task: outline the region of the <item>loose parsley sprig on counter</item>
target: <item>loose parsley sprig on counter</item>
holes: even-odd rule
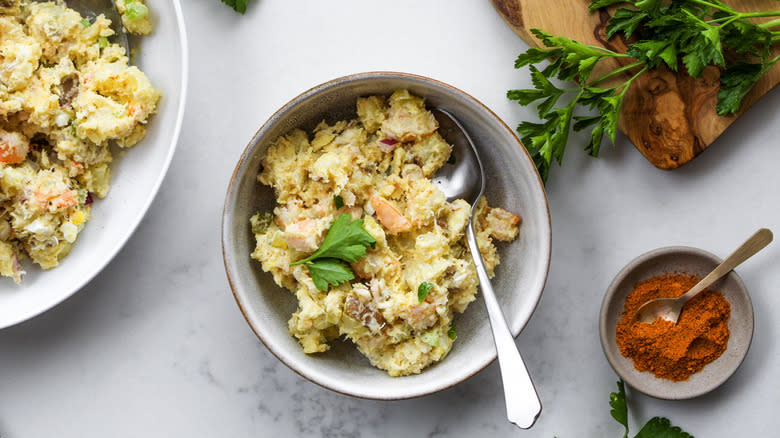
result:
[[[301,260],[291,263],[290,266],[302,264],[306,266],[317,289],[327,292],[329,285],[336,286],[355,278],[353,272],[345,262],[353,263],[364,256],[368,247],[375,247],[376,241],[363,227],[363,218],[350,221],[351,215],[344,213],[337,218],[329,229],[323,242],[317,250],[309,256]]]
[[[661,417],[652,417],[633,438],[694,438],[693,436],[681,430],[681,428],[676,426],[672,426],[669,419]],[[618,392],[610,393],[610,399],[609,403],[611,407],[610,414],[616,421],[624,426],[625,430],[623,438],[628,438],[629,433],[628,418],[628,412],[624,382],[620,379],[617,383],[618,388]]]
[[[706,66],[714,65],[723,69],[717,107],[718,115],[736,114],[744,97],[753,86],[778,60],[780,56],[771,57],[771,49],[780,39],[780,19],[758,24],[751,22],[750,17],[780,17],[780,10],[750,13],[739,12],[716,0],[675,0],[670,3],[659,0],[594,0],[589,7],[590,12],[617,3],[628,3],[632,8],[618,8],[605,27],[608,39],[618,34],[627,40],[633,36],[639,38],[622,53],[556,36],[538,29],[530,30],[547,48],[530,48],[516,59],[515,68],[529,67],[534,89],[508,90],[507,97],[525,106],[537,101],[537,111],[542,123],[523,122],[518,125],[517,130],[544,180],[548,177],[553,160],[561,163],[571,130],[580,131],[590,128],[591,135],[585,146],[586,152],[593,156],[598,156],[603,137],[607,136],[614,146],[620,112],[626,92],[634,81],[648,70],[664,65],[675,72],[682,66],[691,77],[699,77]],[[617,59],[622,66],[596,78],[590,78],[596,64],[608,59]],[[624,75],[625,80],[614,86],[605,87],[600,84],[618,75]],[[575,81],[577,86],[570,88],[558,88],[550,80]],[[724,50],[737,54],[737,60],[727,63]],[[573,96],[565,105],[556,105],[563,95]],[[583,116],[575,113],[576,107],[588,110]],[[536,66],[543,62],[548,63],[543,69]]]
[[[246,11],[248,3],[248,0],[220,0],[225,4],[233,8],[237,12],[244,14]]]

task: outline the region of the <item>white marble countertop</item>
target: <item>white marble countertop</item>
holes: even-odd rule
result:
[[[251,0],[247,16],[240,16],[216,0],[184,1],[191,51],[189,98],[180,142],[169,173],[153,206],[127,246],[94,281],[60,306],[28,322],[0,331],[0,435],[6,438],[57,437],[217,436],[222,437],[289,436],[365,437],[395,436],[499,436],[617,437],[623,432],[608,414],[608,395],[617,381],[601,350],[596,322],[603,293],[615,273],[632,258],[655,247],[677,244],[697,246],[724,256],[762,225],[780,231],[780,122],[780,91],[773,90],[698,159],[672,173],[655,169],[620,135],[616,149],[605,145],[600,159],[587,158],[576,143],[570,146],[563,167],[553,169],[548,188],[553,227],[553,254],[549,281],[537,311],[517,341],[537,385],[545,409],[533,430],[522,432],[506,422],[498,369],[495,364],[453,389],[415,400],[388,402],[358,400],[330,392],[299,377],[271,355],[248,328],[229,291],[220,254],[220,217],[224,194],[234,165],[249,138],[278,107],[307,88],[340,75],[369,70],[397,70],[427,75],[455,85],[487,104],[512,127],[532,113],[504,98],[506,89],[530,86],[527,72],[514,71],[513,60],[526,47],[485,0],[317,1]],[[780,244],[776,243],[738,270],[751,292],[756,314],[755,337],[745,363],[725,385],[700,399],[678,402],[658,401],[630,391],[633,423],[664,415],[697,437],[769,436],[779,429],[780,303]]]

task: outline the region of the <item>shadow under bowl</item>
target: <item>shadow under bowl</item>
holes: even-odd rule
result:
[[[622,356],[616,342],[616,330],[618,322],[623,314],[626,298],[638,282],[664,273],[677,272],[704,277],[723,261],[709,252],[697,248],[676,246],[657,249],[637,257],[619,272],[607,290],[601,307],[599,328],[602,347],[608,361],[617,374],[630,386],[647,395],[661,399],[676,400],[695,398],[713,390],[725,382],[736,370],[744,359],[751,343],[754,325],[754,318],[752,304],[746,287],[736,272],[732,271],[707,289],[722,292],[730,306],[730,317],[728,323],[730,334],[726,349],[720,357],[705,366],[701,371],[690,376],[687,380],[678,382],[656,377],[650,372],[641,372],[635,368],[632,359]]]

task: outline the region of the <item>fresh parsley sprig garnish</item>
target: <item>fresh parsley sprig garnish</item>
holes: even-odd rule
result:
[[[749,13],[736,11],[717,0],[676,0],[670,3],[657,0],[594,0],[589,7],[591,11],[617,3],[626,3],[632,6],[618,8],[606,26],[606,37],[621,36],[627,40],[633,36],[637,41],[629,44],[626,54],[556,36],[538,29],[531,30],[546,48],[530,48],[516,59],[515,68],[529,67],[534,89],[508,90],[507,97],[525,106],[536,102],[541,123],[523,122],[516,128],[533,159],[543,180],[547,179],[553,161],[562,162],[570,131],[590,130],[591,134],[585,145],[586,152],[593,156],[598,156],[604,135],[614,144],[622,104],[627,91],[634,81],[648,70],[664,65],[674,71],[684,67],[689,76],[699,77],[707,65],[714,65],[723,69],[717,107],[718,115],[736,114],[744,97],[758,80],[777,62],[780,56],[771,57],[771,49],[780,39],[780,19],[761,24],[751,23],[750,18],[780,16],[780,10]],[[597,78],[590,77],[594,67],[602,61],[616,59],[621,66]],[[552,79],[577,82],[574,88],[560,88],[552,83]],[[723,51],[731,51],[744,58],[735,62],[727,62]],[[601,86],[603,82],[619,75],[625,79],[616,85],[607,87]],[[564,105],[557,105],[563,95],[572,96]],[[577,115],[576,108],[587,110],[585,114]],[[536,66],[544,62],[548,64],[543,68]]]
[[[361,257],[365,255],[366,250],[369,246],[374,247],[377,241],[363,228],[364,219],[358,219],[351,221],[351,216],[345,213],[340,215],[334,222],[328,231],[324,240],[320,247],[308,257],[290,264],[297,265],[323,258],[333,258],[343,260],[347,262],[354,262]]]
[[[363,227],[363,218],[350,221],[351,216],[345,213],[340,215],[334,222],[328,231],[320,247],[308,257],[290,264],[291,266],[304,264],[308,269],[314,283],[318,290],[327,291],[329,285],[335,286],[354,279],[354,275],[350,268],[345,262],[353,263],[364,256],[368,247],[375,247],[376,241]]]

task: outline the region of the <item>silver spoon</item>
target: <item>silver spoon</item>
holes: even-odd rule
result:
[[[495,342],[503,383],[508,420],[521,428],[528,429],[534,424],[542,409],[541,403],[526,367],[520,355],[495,295],[477,245],[474,227],[474,215],[473,210],[466,231],[470,251],[474,260],[483,297],[484,297]],[[440,169],[433,181],[437,184],[449,201],[462,198],[474,205],[483,196],[485,188],[485,176],[476,148],[465,130],[453,116],[441,109],[435,109],[431,111],[439,123],[439,133],[454,146],[453,153],[456,160],[455,165],[446,165]]]
[[[121,16],[113,0],[65,0],[68,7],[78,12],[85,18],[92,20],[98,15],[103,14],[107,19],[111,20],[111,29],[116,33],[110,39],[111,42],[118,44],[125,48],[125,53],[129,56],[130,54],[128,37],[122,24]],[[52,1],[50,0],[34,0],[39,2]]]
[[[656,318],[660,317],[676,323],[679,318],[682,308],[689,300],[718,280],[746,260],[768,245],[773,240],[773,234],[769,229],[761,228],[711,272],[683,295],[675,298],[662,298],[654,299],[642,304],[635,314],[635,319],[647,323],[653,322]]]

